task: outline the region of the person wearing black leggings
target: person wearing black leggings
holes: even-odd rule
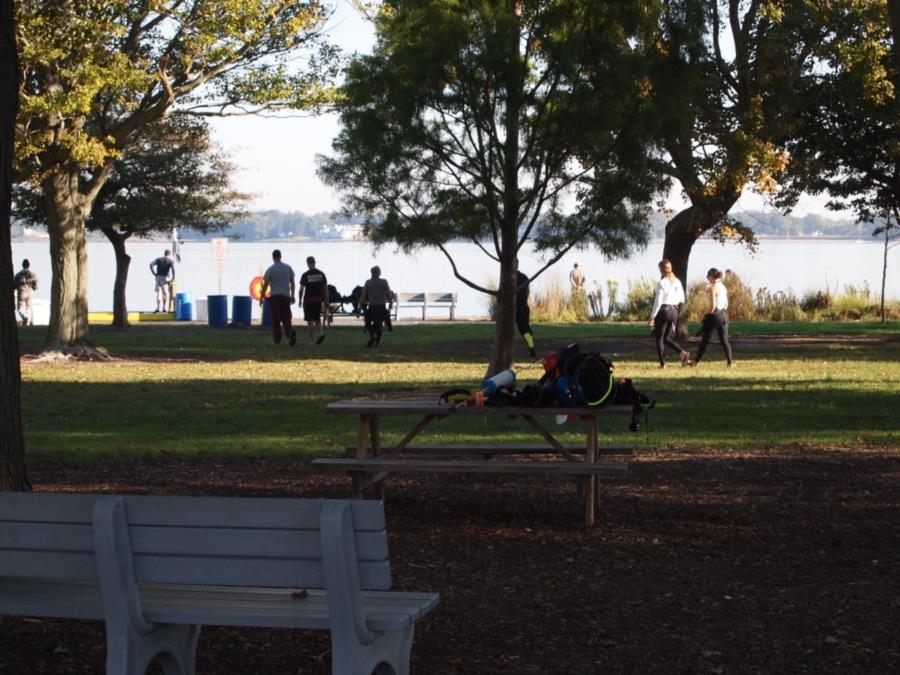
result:
[[[699,365],[708,345],[713,331],[715,331],[726,355],[728,368],[733,366],[733,353],[728,337],[728,318],[727,314],[728,302],[728,292],[722,280],[723,273],[714,267],[708,271],[707,278],[709,285],[708,289],[711,303],[709,312],[704,317],[701,330],[701,341],[695,358],[691,364],[695,366]]]
[[[685,299],[684,289],[679,279],[673,274],[671,261],[664,259],[658,264],[661,276],[655,294],[649,322],[655,340],[660,369],[666,367],[665,354],[666,346],[678,352],[682,365],[687,365],[690,355],[674,340],[675,327],[678,319],[678,306],[684,303]]]

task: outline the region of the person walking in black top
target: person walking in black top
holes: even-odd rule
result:
[[[314,256],[309,256],[306,261],[309,269],[301,275],[300,284],[302,297],[301,302],[308,331],[310,344],[321,344],[325,338],[322,323],[322,313],[328,298],[327,278],[323,272],[316,268],[316,262]]]

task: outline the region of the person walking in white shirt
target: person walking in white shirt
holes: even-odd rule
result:
[[[728,319],[727,315],[728,303],[728,294],[727,289],[722,281],[723,273],[714,267],[707,272],[708,290],[710,297],[710,310],[704,317],[701,330],[701,341],[696,357],[691,365],[698,366],[707,348],[712,332],[716,331],[726,355],[728,367],[732,367],[733,363],[732,349],[728,337]]]
[[[681,348],[673,337],[678,318],[678,306],[684,303],[685,295],[683,287],[679,279],[673,274],[671,261],[664,259],[659,264],[661,277],[658,283],[651,311],[649,325],[655,340],[660,368],[666,368],[665,353],[666,345],[679,353],[679,357],[683,366],[689,364],[689,353]]]

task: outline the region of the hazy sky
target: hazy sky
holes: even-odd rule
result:
[[[338,132],[337,115],[329,114],[315,117],[290,117],[282,119],[248,117],[212,120],[211,124],[215,138],[230,155],[237,168],[234,178],[235,188],[255,195],[252,210],[270,209],[311,213],[336,210],[340,207],[340,197],[336,192],[321,183],[315,172],[315,158],[317,154],[330,154],[332,140]],[[371,25],[359,16],[347,0],[337,0],[334,13],[326,28],[331,39],[347,52],[367,52],[374,44],[374,32]],[[819,213],[832,217],[840,216],[825,210],[823,198],[803,198],[793,214]],[[741,199],[734,210],[769,210],[761,198],[748,192]],[[670,208],[678,208],[682,203],[676,189],[668,200]]]

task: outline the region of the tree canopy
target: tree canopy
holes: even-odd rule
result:
[[[342,130],[334,143],[335,157],[320,159],[320,175],[342,191],[348,211],[366,214],[366,226],[375,242],[397,242],[405,249],[433,245],[444,252],[456,276],[471,287],[498,296],[497,333],[489,371],[507,368],[512,360],[514,301],[518,251],[529,241],[546,254],[547,266],[573,247],[596,245],[611,256],[645,242],[648,205],[663,183],[647,168],[645,64],[635,46],[641,43],[653,15],[651,2],[608,3],[468,0],[457,2],[399,0],[383,3],[376,18],[377,43],[373,54],[353,60],[340,91]],[[496,291],[475,279],[473,270],[459,270],[444,244],[460,238],[476,242],[498,271]]]
[[[656,169],[677,180],[690,205],[672,218],[667,225],[663,256],[672,261],[675,272],[685,283],[691,247],[705,233],[722,241],[736,240],[755,247],[754,229],[728,216],[730,210],[748,186],[765,195],[773,195],[787,165],[786,142],[794,132],[797,89],[801,75],[813,67],[812,46],[822,37],[823,25],[809,21],[812,3],[769,0],[674,0],[663,4],[656,36],[653,43],[652,90],[661,111],[658,132],[660,155]]]
[[[50,236],[53,278],[48,346],[68,346],[84,342],[87,332],[85,221],[115,165],[139,141],[141,128],[170,114],[219,115],[262,113],[279,109],[310,109],[328,100],[328,80],[334,73],[335,51],[322,41],[320,29],[328,13],[314,0],[74,0],[66,2],[39,0],[16,4],[23,76],[17,150],[19,174],[40,200]]]

